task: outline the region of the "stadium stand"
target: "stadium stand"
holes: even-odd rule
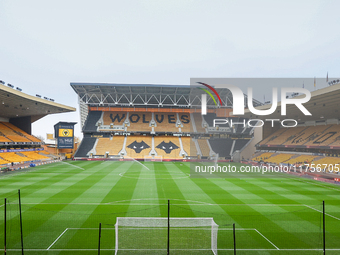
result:
[[[141,158],[148,156],[162,156],[166,158],[181,159],[185,156],[196,158],[200,156],[209,157],[215,154],[207,140],[211,136],[206,136],[207,132],[214,132],[214,139],[232,137],[236,134],[228,123],[216,129],[211,128],[215,117],[223,118],[230,115],[232,105],[215,108],[214,102],[209,102],[208,115],[201,116],[199,97],[194,92],[190,86],[180,86],[132,84],[111,84],[71,83],[72,87],[81,99],[80,106],[82,122],[85,140],[89,137],[108,137],[113,135],[113,141],[119,136],[126,136],[121,152],[127,156]],[[83,149],[87,142],[82,142],[75,156],[76,161],[81,155],[88,157],[88,150],[92,151],[98,159],[107,152],[117,154],[118,149],[114,152],[110,151],[111,144],[110,139],[98,138],[97,142],[92,143],[96,148]],[[235,148],[242,148],[247,141],[243,140],[250,138],[246,128],[241,128],[238,135],[233,138],[241,141],[232,141],[232,147],[227,147],[228,153],[223,146],[216,148],[230,158],[230,153]],[[132,143],[138,145],[143,141],[148,147],[148,152],[145,148],[138,153],[127,146]],[[219,88],[218,91],[222,93],[223,98],[231,96],[228,89]],[[184,134],[179,139],[176,133],[193,133],[192,140]],[[119,141],[115,146],[120,148],[123,141]],[[239,117],[229,117],[239,121]],[[164,150],[159,144],[163,142]],[[243,132],[247,135],[239,135]]]
[[[210,139],[209,142],[213,151],[219,154],[219,157],[225,157],[230,158],[231,148],[232,148],[233,140],[231,139]],[[207,155],[207,152],[203,153],[202,151],[203,155],[203,156]],[[202,149],[201,143],[199,141],[200,147]]]
[[[168,137],[162,136],[156,136],[154,138],[155,152],[156,150],[158,156],[162,156],[165,159],[179,159],[184,157],[180,154],[179,156],[180,150],[180,146],[179,139],[178,137],[174,137],[166,136]]]
[[[234,151],[240,150],[251,140],[247,139],[236,139],[235,145],[234,148],[233,152]]]
[[[318,133],[316,137],[310,137],[315,139],[309,139],[311,140],[307,142],[303,145],[310,145],[327,146],[335,142],[338,138],[340,134],[340,125],[327,125],[325,129],[322,132]]]
[[[93,149],[94,146],[97,139],[98,138],[90,137],[84,137],[76,153],[75,152],[75,157],[87,157],[89,152]]]
[[[154,113],[154,119],[156,123],[155,131],[158,132],[179,132],[179,130],[177,126],[176,128],[177,117],[176,113]]]
[[[129,119],[130,125],[127,129],[127,131],[142,132],[151,132],[152,130],[152,126],[151,128],[150,123],[152,120],[152,113],[148,112],[139,113],[137,112],[130,112],[129,115]]]
[[[125,149],[127,153],[127,156],[133,158],[144,158],[144,156],[148,156],[152,148],[152,137],[150,136],[128,136],[126,141],[126,145]]]
[[[207,115],[205,115],[204,114],[203,119],[207,122],[208,126],[212,127],[213,125],[213,120],[217,118],[216,114],[214,113],[207,113]]]
[[[197,156],[197,150],[195,154],[195,152],[193,149],[192,147],[191,149],[192,144],[190,140],[191,140],[190,137],[181,137],[183,148],[183,149],[187,154],[187,155],[191,156],[191,152],[192,153],[194,153],[192,156]]]
[[[298,157],[293,157],[284,163],[286,163],[295,165],[296,164],[311,163],[316,157],[317,159],[317,156],[307,155],[295,155]]]
[[[100,111],[89,111],[86,121],[84,125],[83,131],[89,132],[93,131],[97,131],[97,127],[96,125],[97,123],[100,119],[102,115],[102,112]]]
[[[98,138],[98,141],[96,147],[96,155],[105,155],[108,151],[109,155],[118,155],[121,150],[122,150],[125,138],[125,136],[114,136],[116,137],[108,138]]]
[[[127,112],[112,111],[110,112],[104,112],[103,115],[103,124],[106,125],[111,125],[109,124],[118,125],[123,125],[125,120],[126,120],[127,114]]]
[[[209,157],[210,155],[210,147],[209,147],[207,139],[197,139],[200,149],[202,153],[202,156],[205,157]]]
[[[277,164],[283,163],[287,163],[285,162],[287,161],[296,154],[280,153],[278,154],[273,154],[272,156],[265,160],[263,161]]]
[[[325,146],[339,144],[340,138],[340,125],[318,125],[316,126],[307,126],[309,127],[302,126],[294,128],[282,128],[278,130],[268,137],[259,143],[259,145],[268,145],[272,146],[279,145],[293,145],[316,146]]]
[[[339,169],[340,167],[340,158],[338,157],[325,157],[318,159],[313,162],[315,165],[316,166],[320,164],[322,169],[327,165],[328,168],[331,165],[333,165],[333,170],[335,170],[335,165],[338,164]],[[327,169],[325,170],[330,170],[328,169]]]
[[[187,133],[191,132],[190,121],[190,114],[188,113],[180,113],[178,114],[179,118],[179,122],[180,121],[182,125],[181,130],[181,132],[189,132]]]
[[[286,133],[290,135],[287,139],[288,140],[282,144],[285,145],[303,145],[307,142],[313,142],[326,128],[327,130],[327,126],[314,126],[312,127],[297,127],[294,133],[294,129],[292,129],[288,130],[291,132]],[[299,129],[301,130],[299,133]]]
[[[43,160],[50,159],[49,157],[45,156],[42,155],[37,152],[33,151],[25,151],[20,153],[22,154],[28,158],[28,159],[33,160]]]
[[[194,143],[194,139],[189,138],[190,142],[190,151],[189,153],[186,151],[188,154],[189,155],[195,157],[199,154],[198,153],[195,142]]]
[[[267,159],[275,153],[268,152],[264,152],[266,153],[261,153],[261,154],[251,159],[254,161],[262,161]]]
[[[202,115],[199,113],[193,113],[194,120],[196,127],[198,133],[205,133],[206,131],[204,127],[202,127],[202,120],[203,122]]]
[[[5,160],[4,159],[0,157],[0,165],[2,165],[10,163],[9,161]]]
[[[7,153],[2,153],[1,156],[4,160],[11,162],[17,162],[22,163],[27,161],[31,161],[32,160],[26,157],[23,157],[14,152],[5,152]]]
[[[42,142],[39,139],[33,136],[28,134],[22,130],[10,123],[4,123],[5,125],[11,129],[17,134],[20,136],[22,136],[28,139],[33,142]]]
[[[8,142],[13,142],[11,140],[7,139],[3,133],[1,131],[0,133],[0,142],[5,142],[3,143]]]
[[[9,123],[4,122],[0,122],[0,130],[4,137],[13,142],[32,142],[32,141],[28,139],[25,135],[23,131],[17,128],[11,124]],[[26,135],[29,136],[27,133]]]

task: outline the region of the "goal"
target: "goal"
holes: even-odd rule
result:
[[[166,254],[168,239],[168,218],[166,217],[149,218],[143,217],[117,217],[115,228],[115,255],[124,254],[143,254],[140,252],[148,252],[144,254]],[[186,252],[203,251],[211,251],[216,255],[217,255],[217,241],[218,225],[214,222],[213,218],[170,218],[169,239],[169,249],[178,252],[175,254],[185,254]]]
[[[147,162],[162,162],[163,157],[161,156],[144,156],[144,161]]]

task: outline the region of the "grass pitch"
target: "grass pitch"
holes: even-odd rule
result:
[[[278,176],[273,178],[241,178],[219,179],[190,178],[190,163],[168,162],[151,162],[139,163],[135,162],[91,161],[77,161],[73,162],[63,162],[40,166],[29,170],[0,176],[0,208],[4,211],[4,198],[7,198],[7,254],[21,254],[17,189],[21,190],[23,230],[25,254],[97,254],[98,242],[98,226],[102,222],[101,254],[115,254],[115,233],[114,226],[117,217],[167,217],[168,209],[166,200],[170,199],[170,217],[212,217],[219,226],[217,238],[218,254],[233,254],[232,223],[236,224],[236,242],[237,254],[322,254],[322,199],[326,204],[326,244],[327,254],[340,254],[340,187],[302,178]],[[120,234],[121,249],[117,254],[166,254],[161,232],[146,228]],[[180,230],[172,229],[170,233],[170,254],[214,254],[209,248],[210,237],[199,230],[193,228]],[[4,213],[0,213],[1,229],[4,229]],[[3,243],[4,233],[0,232],[0,243]],[[143,241],[139,241],[138,236],[144,237]]]

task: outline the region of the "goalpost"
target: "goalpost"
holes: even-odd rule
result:
[[[214,164],[216,170],[218,165],[219,154],[217,153],[218,154],[214,154],[214,155],[210,157],[211,162]]]
[[[144,156],[144,161],[147,162],[162,162],[163,156]]]
[[[141,217],[118,217],[115,226],[115,255],[117,255],[118,251],[127,252],[130,254],[138,254],[143,251],[147,251],[150,254],[161,254],[158,252],[167,250],[168,232],[168,218],[164,217],[149,218]],[[170,234],[169,236],[170,250],[183,251],[202,251],[204,250],[213,252],[213,254],[217,255],[217,239],[218,225],[215,223],[213,218],[170,218]]]

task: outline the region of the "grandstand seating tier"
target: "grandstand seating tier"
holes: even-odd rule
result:
[[[179,120],[180,120],[182,125],[184,126],[182,127],[181,128],[181,132],[189,132],[187,133],[191,132],[190,121],[190,114],[186,113],[187,114],[183,113],[179,113],[178,116],[179,114]]]
[[[18,128],[12,124],[7,122],[0,122],[0,134],[1,134],[0,138],[0,142],[24,142],[28,143],[35,142],[40,142],[40,140],[31,135],[30,135]]]
[[[209,157],[210,155],[210,147],[209,147],[207,139],[197,139],[201,152],[203,157]]]
[[[139,132],[137,131],[146,132],[151,132],[152,130],[152,126],[151,128],[150,123],[152,119],[152,113],[146,112],[148,113],[136,113],[138,112],[132,113],[130,111],[129,117],[130,125],[127,129],[128,131],[132,131]]]
[[[119,153],[122,149],[124,142],[125,137],[123,136],[115,136],[111,138],[98,138],[98,141],[96,147],[96,155],[105,155],[107,151],[109,154],[110,155],[118,155]]]
[[[126,145],[125,149],[127,153],[127,156],[133,158],[143,158],[146,156],[148,156],[152,148],[152,137],[150,136],[128,136],[126,141]]]
[[[178,137],[164,136],[157,136],[159,137],[154,137],[154,141],[155,149],[157,153],[157,155],[167,159],[180,159],[184,157],[178,153],[180,153],[180,146],[179,139]]]
[[[288,145],[292,146],[296,145],[313,146],[335,146],[340,145],[340,125],[327,125],[307,126],[309,127],[302,126],[294,128],[281,128],[259,143],[261,145],[268,145],[272,146],[279,145]]]
[[[204,127],[202,127],[202,115],[198,113],[193,113],[194,120],[197,131],[197,132],[201,133],[205,133],[206,131]]]

